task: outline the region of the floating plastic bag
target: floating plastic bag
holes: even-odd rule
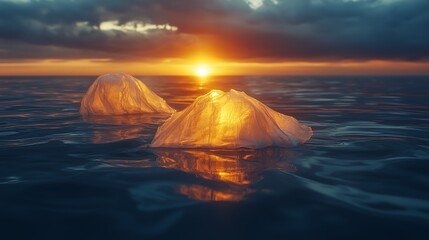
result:
[[[295,145],[308,141],[312,135],[312,128],[301,124],[294,118],[277,112],[255,99],[242,92],[232,90],[229,92],[225,92],[218,90],[213,90],[209,93],[199,97],[188,107],[182,111],[173,114],[157,131],[151,145],[153,147],[186,148],[238,148],[242,147],[255,149],[271,146],[283,147],[281,146]]]
[[[103,75],[97,78],[91,86],[83,98],[81,103],[80,112],[83,115],[114,115],[140,113],[172,113],[176,111],[168,105],[164,100],[148,88],[144,83],[130,75],[123,73],[112,73]]]

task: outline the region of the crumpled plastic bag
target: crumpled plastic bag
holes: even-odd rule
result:
[[[80,112],[83,115],[115,115],[141,113],[172,113],[176,111],[168,105],[164,99],[160,97],[152,91],[141,81],[125,73],[112,73],[103,75],[97,78],[91,86],[83,98],[81,103]]]
[[[185,109],[172,115],[163,125],[159,127],[150,147],[185,148],[252,148],[256,149],[270,146],[281,147],[303,143],[309,140],[313,134],[311,128],[299,123],[295,118],[277,112],[243,92],[232,90],[225,92],[218,90],[212,90],[211,92],[199,97],[189,106]]]

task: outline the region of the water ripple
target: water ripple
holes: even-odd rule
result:
[[[0,213],[0,225],[11,234],[43,231],[48,223],[50,231],[59,235],[72,229],[85,229],[91,233],[94,223],[106,232],[100,239],[140,239],[149,237],[172,238],[189,233],[185,236],[204,238],[209,231],[215,237],[234,236],[238,229],[243,236],[272,239],[307,238],[313,233],[322,233],[330,237],[326,239],[366,238],[369,231],[372,237],[393,239],[398,236],[411,239],[420,239],[427,232],[429,213],[429,115],[427,91],[429,84],[428,77],[352,77],[282,76],[214,77],[203,80],[187,77],[146,77],[141,78],[157,93],[179,110],[189,105],[196,97],[214,89],[227,91],[232,88],[246,92],[278,111],[295,117],[313,128],[315,136],[306,144],[295,148],[227,151],[170,150],[166,149],[153,150],[148,148],[157,128],[169,116],[161,115],[141,115],[88,117],[82,118],[78,112],[80,100],[95,77],[1,77],[0,105]],[[25,225],[31,227],[32,231],[23,231]]]

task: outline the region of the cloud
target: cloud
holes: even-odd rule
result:
[[[24,1],[0,0],[0,59],[35,59],[56,56],[60,58],[93,58],[99,56],[116,60],[185,57],[200,51],[208,51],[220,57],[239,61],[244,60],[276,61],[299,60],[311,61],[330,60],[367,60],[376,59],[393,60],[427,60],[429,56],[429,1],[425,0],[189,0],[185,1],[169,0],[124,0],[120,1],[112,0],[30,0]]]

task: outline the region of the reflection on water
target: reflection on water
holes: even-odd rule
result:
[[[280,169],[286,172],[291,172],[296,171],[296,167],[288,161],[291,155],[287,149],[275,148],[268,148],[259,150],[246,149],[232,150],[201,150],[189,149],[185,150],[175,149],[156,149],[152,151],[158,156],[157,163],[162,167],[175,169],[183,172],[195,174],[197,177],[208,180],[230,183],[229,188],[220,190],[200,185],[180,185],[177,191],[193,199],[207,201],[238,201],[243,199],[249,194],[255,192],[246,185],[258,182],[262,179],[261,173],[269,169]]]
[[[163,167],[176,169],[185,172],[194,174],[199,177],[209,180],[227,182],[239,185],[246,185],[260,181],[261,177],[260,175],[264,170],[277,168],[276,165],[279,161],[287,161],[289,154],[287,149],[275,148],[266,148],[268,149],[254,150],[249,149],[231,150],[189,150],[171,149],[153,150],[158,157],[157,162]],[[285,165],[283,164],[284,171],[294,171],[295,169],[291,163]]]
[[[256,192],[249,186],[262,180],[262,172],[275,169],[287,173],[297,171],[297,167],[290,162],[295,156],[289,149],[279,148],[268,148],[255,150],[251,149],[224,150],[212,149],[205,149],[201,150],[193,149],[172,149],[158,148],[150,150],[157,156],[155,162],[144,160],[108,160],[105,162],[116,167],[137,168],[141,168],[158,167],[176,170],[194,175],[198,178],[221,184],[215,187],[209,184],[203,185],[204,181],[200,184],[182,184],[178,185],[176,191],[192,199],[203,201],[238,201],[243,200],[250,194]]]
[[[100,115],[82,116],[83,120],[91,124],[93,132],[92,143],[100,143],[115,142],[123,140],[139,138],[140,137],[147,137],[148,134],[144,134],[145,131],[153,129],[159,125],[170,116],[167,114],[130,114],[126,115]]]
[[[238,188],[222,190],[216,190],[209,187],[204,186],[200,185],[193,185],[180,185],[177,190],[179,193],[184,195],[191,199],[202,201],[240,201],[244,199],[248,194],[256,192],[249,188],[244,187]]]

